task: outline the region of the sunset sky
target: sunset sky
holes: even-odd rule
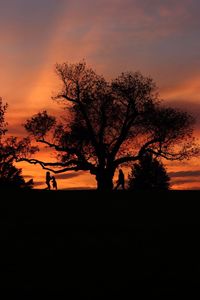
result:
[[[0,0],[0,95],[9,105],[7,116],[10,134],[21,136],[25,134],[22,124],[28,117],[44,109],[52,111],[59,108],[50,98],[59,85],[54,71],[55,63],[70,62],[77,62],[83,59],[99,73],[104,75],[108,79],[114,78],[122,71],[135,71],[139,70],[145,75],[150,75],[156,82],[159,88],[161,99],[173,106],[183,108],[194,114],[197,120],[195,135],[200,137],[200,0],[194,0],[38,0]],[[172,177],[173,187],[180,189],[195,189],[200,188],[200,159],[196,158],[185,162],[167,163],[168,172]],[[90,175],[80,172],[56,176],[60,187],[67,188],[94,187],[96,182]],[[33,176],[38,188],[43,187],[45,171],[40,168],[23,163],[23,174],[28,178]],[[41,157],[45,159],[44,151]]]

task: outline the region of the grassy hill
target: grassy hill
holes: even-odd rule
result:
[[[47,298],[52,296],[56,299],[76,298],[80,300],[84,297],[92,299],[110,297],[124,299],[136,297],[136,299],[151,297],[171,299],[186,296],[191,298],[200,294],[199,284],[200,274],[200,217],[200,191],[171,191],[167,193],[134,193],[119,191],[111,193],[99,193],[95,191],[50,191],[34,190],[17,192],[7,191],[1,192],[0,213],[1,274],[3,275],[1,282],[1,292],[22,299],[35,299],[39,296]]]

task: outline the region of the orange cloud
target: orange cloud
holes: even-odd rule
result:
[[[164,99],[169,101],[179,100],[183,101],[199,103],[200,101],[200,73],[199,76],[195,76],[195,77],[185,80],[184,80],[176,86],[163,90],[162,91],[162,95]]]

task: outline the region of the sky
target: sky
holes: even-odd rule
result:
[[[51,99],[52,95],[58,88],[59,84],[54,71],[56,63],[69,62],[77,62],[83,59],[99,73],[104,75],[108,80],[115,77],[123,71],[140,71],[145,75],[150,75],[156,82],[163,102],[175,107],[186,109],[196,117],[195,135],[200,137],[200,20],[199,16],[200,6],[200,0],[78,0],[0,0],[0,95],[9,106],[7,114],[7,120],[9,124],[9,133],[18,136],[24,136],[25,132],[22,125],[26,119],[41,110],[55,111],[61,109]],[[200,189],[200,159],[196,158],[189,161],[167,163],[167,169],[172,179],[172,187],[178,189]],[[58,175],[58,184],[63,188],[95,187],[95,180],[87,173],[80,172]],[[45,172],[38,167],[24,163],[20,165],[26,178],[34,177],[37,187],[44,187]],[[40,156],[45,159],[45,151]]]

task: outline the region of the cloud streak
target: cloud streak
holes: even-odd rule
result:
[[[73,178],[78,177],[81,175],[85,174],[84,173],[83,171],[79,171],[77,172],[65,173],[57,174],[55,175],[56,179],[69,179]]]
[[[173,188],[184,189],[200,189],[200,170],[191,170],[187,171],[178,171],[168,172],[168,174],[171,178],[171,183]]]
[[[196,170],[192,171],[184,171],[170,172],[168,173],[170,177],[174,177],[172,178],[179,177],[200,177],[200,170]]]

